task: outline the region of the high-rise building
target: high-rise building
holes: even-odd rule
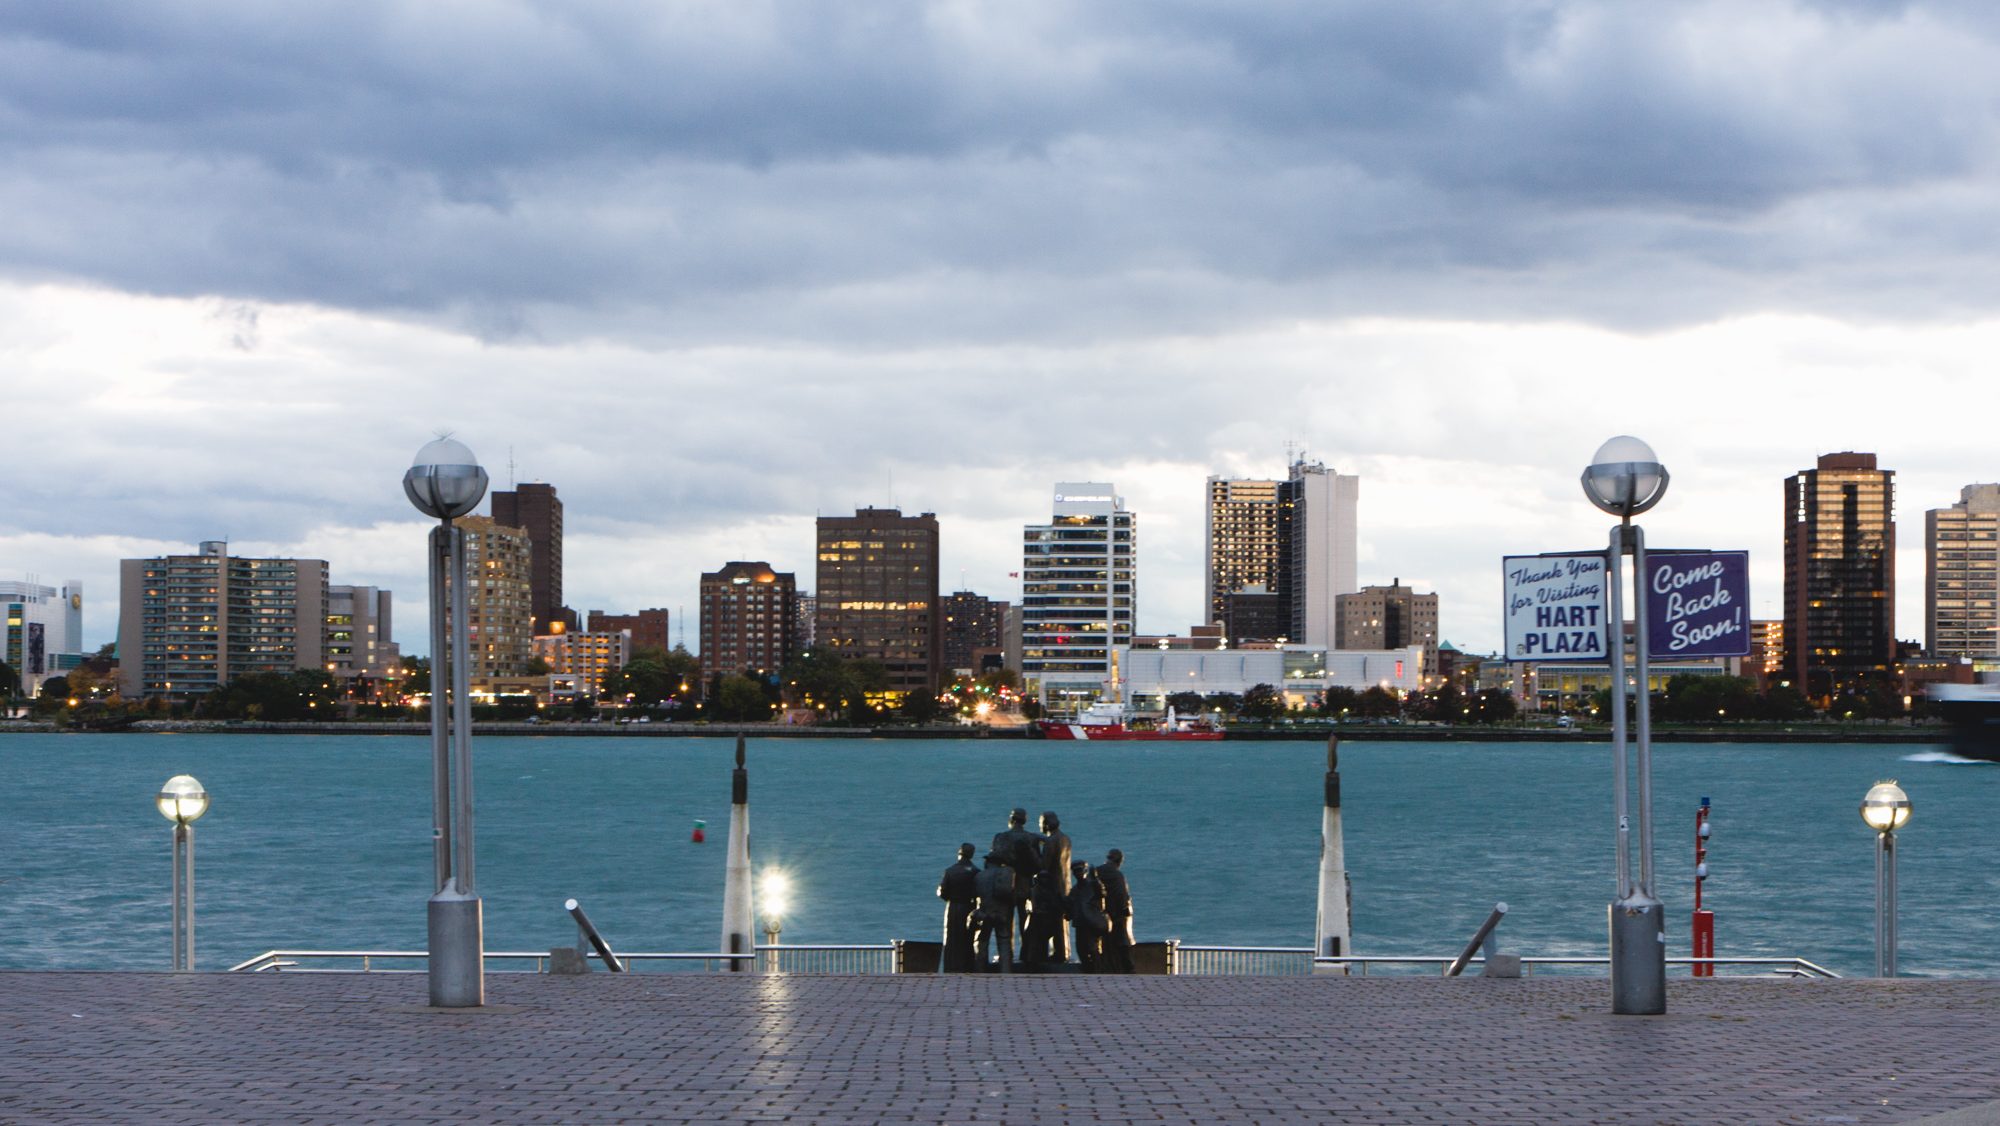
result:
[[[796,582],[794,573],[777,572],[766,562],[730,562],[716,572],[702,574],[699,591],[699,657],[704,678],[722,674],[771,674],[777,672],[795,651],[794,630]]]
[[[1109,681],[1111,647],[1130,644],[1136,618],[1136,518],[1110,483],[1057,483],[1051,523],[1025,527],[1020,668],[1025,692],[1049,710],[1072,711],[1097,698]]]
[[[1963,487],[1960,501],[1949,508],[1929,510],[1926,515],[1926,649],[1934,657],[2000,657],[2000,608],[1996,608],[1996,579],[2000,579],[2000,484],[1976,484]]]
[[[1358,477],[1329,471],[1322,463],[1294,460],[1284,481],[1210,477],[1207,486],[1206,586],[1208,623],[1228,625],[1231,595],[1242,593],[1275,595],[1287,615],[1279,629],[1268,629],[1269,599],[1245,601],[1237,605],[1238,625],[1260,631],[1239,636],[1272,638],[1282,636],[1295,643],[1331,646],[1336,635],[1335,598],[1358,590]]]
[[[1211,476],[1207,482],[1205,570],[1208,624],[1226,624],[1229,596],[1240,591],[1252,590],[1282,597],[1287,595],[1288,554],[1284,534],[1286,524],[1281,492],[1286,482],[1274,480],[1230,479]],[[1269,636],[1276,637],[1289,629],[1288,623]],[[1229,636],[1240,636],[1232,629]]]
[[[574,612],[563,605],[563,506],[553,485],[542,483],[526,483],[508,491],[496,491],[491,494],[491,516],[498,525],[523,529],[531,544],[531,608],[535,632],[546,632],[551,622],[562,621],[566,629],[575,629],[579,625]]]
[[[816,646],[816,628],[817,598],[809,592],[799,592],[795,599],[794,630],[794,645],[800,653]]]
[[[969,591],[957,591],[943,600],[943,665],[948,674],[963,670],[978,675],[982,653],[991,653],[997,658],[1003,648],[1003,638],[1009,604],[1004,601],[996,601]]]
[[[624,629],[606,630],[563,630],[536,635],[532,642],[534,655],[546,663],[551,675],[573,679],[584,694],[597,697],[602,694],[605,679],[628,662],[634,641],[630,632]]]
[[[1396,579],[1388,586],[1364,586],[1359,592],[1336,596],[1336,647],[1345,650],[1385,650],[1421,646],[1424,652],[1424,674],[1427,679],[1438,676],[1439,597],[1435,594],[1419,594]]]
[[[862,508],[851,517],[819,517],[817,527],[815,644],[842,656],[873,659],[887,669],[891,695],[937,692],[941,678],[942,658],[938,567],[940,547],[938,521],[933,513],[905,517],[897,508]]]
[[[1234,641],[1276,641],[1289,635],[1291,624],[1289,599],[1258,584],[1237,589],[1225,596],[1223,616],[1217,625],[1223,636]]]
[[[634,614],[613,614],[595,610],[589,611],[587,618],[589,632],[610,632],[625,631],[630,633],[632,650],[651,648],[666,652],[671,650],[669,627],[669,612],[663,608],[642,609]]]
[[[1287,592],[1291,608],[1292,627],[1288,637],[1293,644],[1332,647],[1336,634],[1336,597],[1358,590],[1358,477],[1329,471],[1322,463],[1295,461],[1282,491],[1286,510]]]
[[[392,592],[371,586],[333,584],[328,587],[324,665],[326,671],[341,679],[363,678],[378,679],[396,675],[401,665],[400,647],[392,640]]]
[[[482,683],[525,675],[527,664],[533,653],[534,621],[532,597],[532,540],[525,529],[503,525],[487,516],[462,517],[456,523],[465,533],[468,576],[470,658],[467,671],[469,680]]]
[[[5,629],[4,647],[0,647],[0,659],[18,678],[18,691],[25,697],[37,696],[44,681],[74,669],[82,663],[82,583],[72,579],[59,589],[32,582],[0,581],[0,612],[4,612]],[[11,687],[0,683],[0,695]]]
[[[196,554],[121,561],[119,644],[120,692],[128,698],[153,697],[178,698],[204,694],[243,675],[323,668],[328,596],[327,567],[325,560],[231,557],[225,541],[204,541]]]
[[[1895,536],[1893,471],[1879,469],[1873,453],[1840,452],[1819,456],[1815,469],[1803,470],[1785,480],[1785,609],[1783,629],[1786,671],[1794,687],[1821,701],[1857,686],[1864,674],[1887,670],[1895,660],[1894,608]]]
[[[1784,623],[1778,619],[1761,619],[1750,622],[1750,654],[1742,660],[1741,667],[1745,675],[1757,680],[1760,688],[1767,689],[1785,679],[1784,670]]]

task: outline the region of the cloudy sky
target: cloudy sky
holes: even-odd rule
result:
[[[0,578],[83,579],[90,645],[115,635],[117,561],[227,537],[237,552],[325,557],[338,580],[394,588],[405,647],[417,652],[424,526],[398,486],[413,451],[443,429],[472,445],[497,478],[555,482],[567,507],[566,600],[579,609],[693,608],[697,575],[731,559],[765,559],[811,586],[813,516],[881,503],[940,515],[946,585],[1015,598],[1021,525],[1047,519],[1056,480],[1112,480],[1141,517],[1141,628],[1182,632],[1201,612],[1203,478],[1282,475],[1288,445],[1362,479],[1361,578],[1439,591],[1446,637],[1468,649],[1498,648],[1501,555],[1601,545],[1608,522],[1584,501],[1576,477],[1602,439],[1628,431],[1653,443],[1675,482],[1646,525],[1652,545],[1750,549],[1754,613],[1779,614],[1782,479],[1830,450],[1870,450],[1899,473],[1899,634],[1922,637],[1922,513],[1999,474],[2000,15],[1981,2],[1414,3],[1286,0],[869,3],[204,0],[150,4],[0,4],[0,497]]]

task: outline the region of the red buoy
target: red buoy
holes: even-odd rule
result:
[[[691,837],[692,843],[704,843],[705,839],[705,831],[706,821],[699,819],[695,821]]]

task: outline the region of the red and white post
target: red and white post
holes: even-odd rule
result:
[[[1710,799],[1704,795],[1696,815],[1695,828],[1694,908],[1692,916],[1692,956],[1697,959],[1712,959],[1714,955],[1714,912],[1703,907],[1703,884],[1707,876],[1706,846],[1711,830],[1709,822]],[[1713,962],[1695,962],[1692,967],[1694,977],[1711,977],[1714,973]]]

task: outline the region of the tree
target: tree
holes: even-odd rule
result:
[[[431,685],[431,661],[426,657],[404,657],[402,663],[401,691],[406,695],[413,695],[429,693]]]
[[[524,676],[535,677],[548,676],[552,671],[552,667],[546,659],[538,655],[532,657],[524,664],[522,672]]]
[[[1374,719],[1392,718],[1400,715],[1402,708],[1401,702],[1395,694],[1386,688],[1376,685],[1361,693],[1357,700],[1356,711],[1365,718]]]
[[[1351,687],[1335,685],[1327,688],[1320,698],[1319,711],[1321,715],[1338,717],[1357,710],[1359,693]]]
[[[11,698],[18,694],[19,686],[18,676],[13,668],[4,662],[0,662],[0,696]]]
[[[1199,694],[1191,691],[1182,691],[1170,695],[1166,700],[1167,705],[1180,715],[1190,715],[1201,712],[1203,708],[1203,699]]]
[[[924,724],[932,722],[938,718],[940,711],[939,703],[936,697],[925,691],[915,691],[905,694],[899,703],[897,711],[898,717],[911,723]]]
[[[1470,699],[1471,716],[1477,723],[1488,724],[1513,721],[1518,716],[1518,703],[1511,692],[1497,688],[1488,688],[1478,692]]]
[[[1238,715],[1263,722],[1270,722],[1282,717],[1287,710],[1283,695],[1269,683],[1260,683],[1251,687],[1243,696],[1238,708]]]
[[[722,678],[716,697],[716,716],[722,720],[736,722],[761,722],[770,720],[773,706],[762,683],[748,676],[733,674]]]

